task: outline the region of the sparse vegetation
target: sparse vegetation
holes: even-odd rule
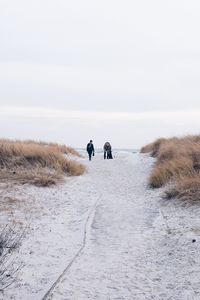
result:
[[[19,270],[20,266],[16,264],[15,257],[13,259],[13,251],[18,248],[20,244],[23,237],[24,233],[16,234],[12,229],[5,227],[0,234],[0,292],[2,292],[8,287],[15,281],[15,275],[18,270]]]
[[[71,147],[61,144],[54,143],[50,143],[39,141],[39,142],[31,140],[27,140],[22,143],[29,144],[34,144],[39,145],[37,144],[44,146],[46,146],[53,149],[58,151],[62,153],[67,155],[71,155],[79,157],[81,157],[80,153]]]
[[[168,199],[175,197],[182,200],[195,201],[200,200],[200,136],[198,135],[196,136],[188,136],[181,138],[159,139],[152,143],[146,146],[141,149],[141,153],[150,153],[152,157],[156,157],[157,160],[152,171],[149,179],[149,183],[150,187],[155,188],[161,187],[170,182],[174,184],[168,188],[165,193]]]
[[[67,157],[68,154],[80,157],[79,153],[73,149],[64,145],[49,143],[30,141],[15,141],[3,139],[0,139],[0,181],[4,181],[11,180],[15,182],[24,184],[27,183],[33,184],[39,186],[48,186],[56,183],[63,178],[63,175],[76,176],[83,174],[86,168],[80,163]]]

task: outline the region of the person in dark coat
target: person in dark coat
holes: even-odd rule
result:
[[[104,159],[107,159],[105,158],[109,159],[113,159],[112,154],[112,147],[110,143],[108,142],[107,141],[104,145]]]
[[[87,148],[86,149],[88,153],[89,159],[91,161],[93,155],[94,157],[95,153],[93,142],[91,139],[90,141],[87,145]]]

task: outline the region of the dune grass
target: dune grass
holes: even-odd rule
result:
[[[0,181],[11,180],[20,183],[28,183],[40,186],[48,186],[56,183],[63,178],[64,175],[73,176],[77,176],[83,174],[86,168],[80,163],[74,160],[70,159],[70,155],[80,156],[78,152],[71,148],[64,145],[49,143],[30,141],[17,141],[2,139],[0,139]]]
[[[181,138],[159,139],[154,142],[150,144],[145,146],[141,149],[141,153],[150,153],[152,157],[156,157],[156,162],[152,171],[150,175],[149,182],[150,187],[155,188],[159,188],[165,185],[170,182],[174,185],[167,189],[165,195],[169,199],[175,197],[184,200],[195,201],[200,200],[200,135],[193,136],[188,136]]]

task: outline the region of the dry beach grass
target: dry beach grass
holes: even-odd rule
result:
[[[70,155],[80,156],[78,152],[71,148],[64,145],[49,143],[30,141],[16,141],[4,139],[0,139],[0,181],[4,182],[8,180],[19,183],[28,183],[40,186],[48,186],[56,183],[63,178],[63,175],[76,176],[83,174],[86,168],[80,163],[69,158]]]
[[[31,206],[31,202],[22,198],[19,184],[30,184],[42,187],[50,186],[57,183],[66,176],[77,176],[84,173],[85,167],[77,159],[73,159],[72,156],[80,157],[79,153],[73,149],[64,145],[50,143],[31,141],[20,141],[16,140],[0,139],[0,182],[1,186],[0,197],[0,209],[1,213],[0,234],[0,298],[2,292],[14,282],[15,278],[15,274],[19,268],[18,262],[15,262],[15,250],[19,245],[21,233],[24,230],[26,221],[26,214],[28,213],[29,217],[40,208],[42,210],[39,204]],[[19,187],[19,198],[14,197]],[[15,228],[15,232],[10,228]],[[31,198],[31,193],[28,197]],[[12,184],[17,183],[17,185]]]
[[[195,135],[193,136],[188,136],[181,138],[159,139],[152,143],[146,146],[141,149],[141,153],[151,153],[151,155],[157,159],[149,179],[149,183],[150,187],[155,188],[161,187],[170,182],[174,183],[166,192],[166,197],[169,198],[176,197],[183,200],[194,201],[200,200],[200,135]]]

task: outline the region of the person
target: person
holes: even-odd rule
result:
[[[107,159],[105,158],[109,159],[113,159],[112,154],[112,147],[110,143],[108,142],[107,141],[104,145],[104,159]]]
[[[88,153],[89,158],[90,162],[92,158],[92,154],[94,157],[95,153],[93,142],[91,139],[90,141],[87,145],[87,148],[86,149]]]

